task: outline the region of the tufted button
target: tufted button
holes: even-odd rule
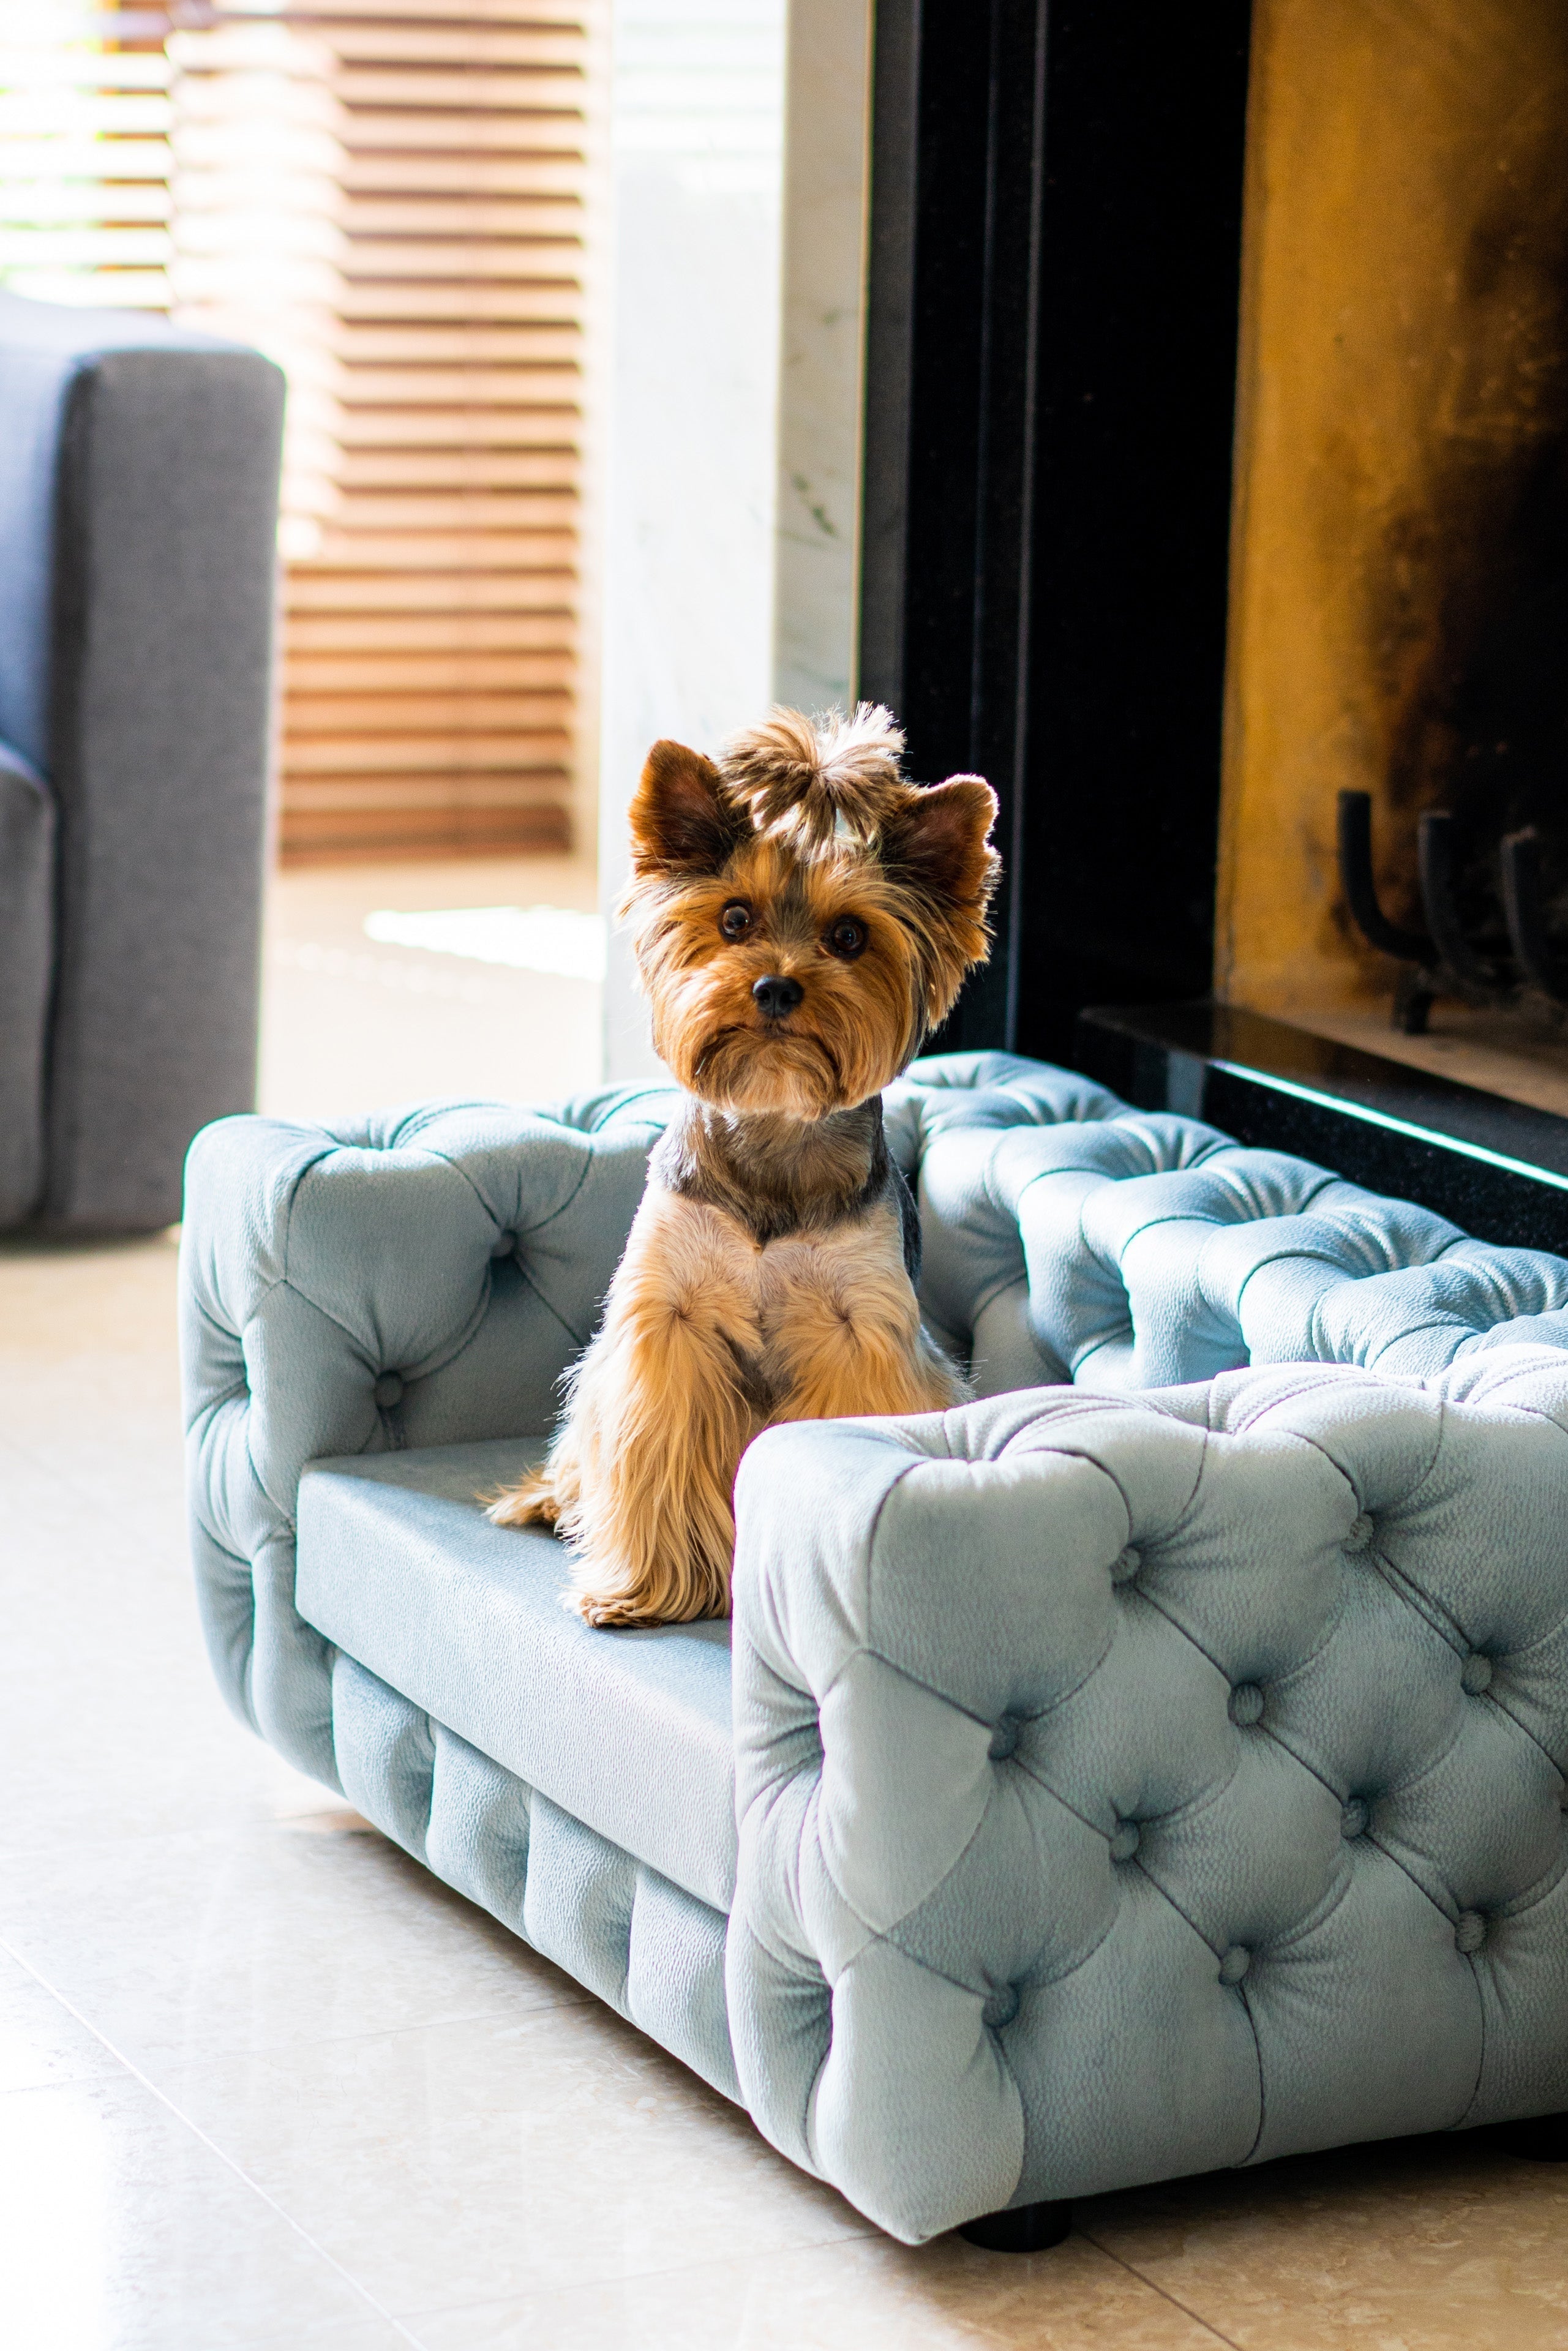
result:
[[[1233,1687],[1228,1702],[1229,1719],[1239,1727],[1251,1727],[1259,1722],[1264,1711],[1264,1696],[1260,1687],[1251,1683],[1243,1683]]]
[[[1113,1584],[1118,1585],[1130,1582],[1137,1575],[1142,1563],[1141,1553],[1137,1548],[1128,1544],[1112,1562],[1110,1573]]]
[[[404,1383],[402,1375],[394,1372],[386,1372],[378,1377],[372,1390],[373,1401],[379,1409],[390,1409],[400,1403],[404,1394]]]
[[[1251,1953],[1247,1948],[1239,1944],[1232,1944],[1224,1953],[1219,1961],[1218,1977],[1221,1985],[1234,1986],[1239,1983],[1249,1971],[1251,1962]]]
[[[1354,1553],[1365,1551],[1370,1546],[1375,1530],[1374,1520],[1370,1514],[1363,1512],[1355,1517],[1343,1540],[1343,1548],[1347,1552]]]
[[[1484,1693],[1490,1687],[1493,1677],[1493,1667],[1491,1659],[1479,1651],[1472,1651],[1466,1656],[1461,1668],[1461,1687],[1467,1694],[1478,1696]]]
[[[1466,1910],[1459,1914],[1455,1923],[1454,1938],[1456,1949],[1462,1955],[1470,1955],[1480,1949],[1487,1938],[1487,1922],[1483,1914],[1474,1910]]]
[[[502,1233],[497,1239],[491,1249],[490,1256],[493,1260],[506,1259],[514,1256],[517,1247],[517,1238],[509,1233]]]
[[[1009,1758],[1017,1747],[1021,1725],[1019,1717],[1005,1713],[994,1726],[988,1748],[989,1760],[996,1761]]]
[[[1119,1820],[1109,1843],[1109,1855],[1113,1862],[1124,1863],[1131,1860],[1138,1851],[1141,1840],[1140,1825],[1134,1820],[1124,1819]]]
[[[1341,1836],[1348,1840],[1359,1837],[1366,1831],[1370,1818],[1370,1807],[1364,1800],[1353,1797],[1343,1806],[1341,1823]]]
[[[1011,2023],[1017,2015],[1019,2005],[1019,1992],[1015,1985],[1003,1985],[992,1992],[982,2006],[982,2021],[991,2030],[1000,2030]]]

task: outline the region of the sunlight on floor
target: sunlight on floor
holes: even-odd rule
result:
[[[366,915],[362,928],[371,939],[503,967],[602,983],[605,968],[605,925],[599,916],[547,904],[526,907],[508,905],[417,912],[380,909]]]
[[[441,1095],[546,1102],[589,1090],[601,1082],[602,941],[591,866],[575,860],[538,858],[308,869],[276,876],[268,897],[259,1107],[273,1116],[340,1117]]]

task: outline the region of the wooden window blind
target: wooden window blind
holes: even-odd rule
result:
[[[46,251],[45,225],[0,213],[0,237],[32,236],[37,266],[74,267],[73,298],[141,300],[190,322],[259,342],[288,368],[292,391],[285,483],[281,850],[286,860],[567,848],[577,778],[590,765],[582,588],[586,354],[602,0],[328,0],[319,7],[220,6],[85,12],[32,0],[47,37],[31,46],[79,103],[49,134],[75,141],[77,208]],[[123,181],[104,154],[110,137],[131,151]],[[74,82],[59,63],[74,27]]]
[[[403,8],[337,0],[327,10],[296,17],[333,51],[342,148],[341,286],[334,342],[340,444],[339,496],[314,556],[291,565],[287,597],[283,832],[284,853],[566,848],[570,838],[580,657],[585,298],[593,26],[584,16],[509,0],[417,0]]]

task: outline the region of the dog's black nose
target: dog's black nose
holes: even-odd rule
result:
[[[782,1019],[800,1004],[804,992],[800,984],[789,977],[766,976],[755,981],[751,993],[763,1017],[769,1019]]]

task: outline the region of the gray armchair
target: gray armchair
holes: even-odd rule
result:
[[[252,1106],[254,1086],[283,377],[260,355],[133,314],[69,309],[0,293],[0,1228],[138,1231],[178,1217],[183,1156],[194,1132],[215,1116]]]

